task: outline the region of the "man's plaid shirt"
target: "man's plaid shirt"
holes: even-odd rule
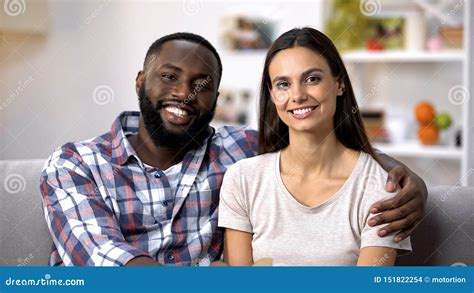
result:
[[[47,161],[41,177],[41,188],[44,212],[54,243],[50,265],[77,265],[100,266],[124,265],[133,258],[139,256],[150,256],[163,265],[205,265],[219,258],[222,252],[223,236],[217,225],[219,193],[224,173],[230,165],[241,159],[256,155],[257,149],[256,131],[241,127],[222,127],[216,131],[209,127],[209,135],[201,148],[188,152],[183,161],[179,183],[174,195],[162,170],[146,166],[142,163],[129,143],[127,135],[138,133],[139,112],[124,112],[114,122],[110,131],[94,139],[78,143],[67,143],[55,151]]]

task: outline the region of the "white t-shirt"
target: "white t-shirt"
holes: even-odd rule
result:
[[[399,250],[411,251],[411,244],[409,238],[395,244],[392,234],[381,239],[376,233],[380,227],[369,227],[367,223],[370,215],[369,208],[375,202],[395,195],[384,190],[387,173],[370,155],[362,152],[350,176],[341,188],[331,197],[323,203],[315,207],[308,207],[301,204],[291,195],[284,185],[280,175],[280,151],[241,160],[228,169],[223,180],[220,196],[218,226],[253,233],[252,247],[254,260],[272,257],[274,265],[295,266],[333,266],[356,265],[361,248],[369,246],[390,247]]]

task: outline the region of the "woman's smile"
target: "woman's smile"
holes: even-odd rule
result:
[[[287,112],[290,116],[291,117],[298,119],[305,119],[309,117],[319,109],[320,107],[319,105],[315,105],[313,106],[305,106],[292,109],[287,111]]]

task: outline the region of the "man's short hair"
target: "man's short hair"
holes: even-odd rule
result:
[[[177,32],[179,33],[170,34],[162,37],[156,40],[149,48],[146,55],[144,62],[145,71],[149,64],[154,58],[154,57],[158,55],[164,43],[175,40],[183,40],[201,45],[205,47],[211,51],[215,57],[217,61],[218,65],[217,72],[218,70],[218,84],[220,84],[220,80],[222,76],[222,65],[220,57],[213,45],[207,40],[203,37],[192,33],[184,32]]]

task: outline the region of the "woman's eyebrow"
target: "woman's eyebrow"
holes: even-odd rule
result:
[[[303,72],[302,76],[303,74],[303,76],[313,72],[319,72],[323,73],[325,72],[321,69],[316,67],[312,67],[314,68],[311,68]]]
[[[319,72],[324,73],[324,71],[322,69],[315,67],[309,69],[304,71],[301,75],[304,76],[309,74],[310,73],[315,72]],[[272,80],[272,84],[273,83],[278,80],[282,79],[286,79],[288,77],[284,76],[277,76]]]

